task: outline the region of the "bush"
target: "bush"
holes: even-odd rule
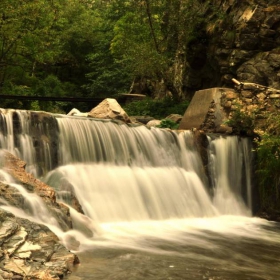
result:
[[[187,108],[189,104],[189,100],[187,100],[180,102],[171,98],[167,98],[159,100],[155,100],[148,97],[144,99],[139,101],[135,101],[125,105],[123,107],[127,114],[131,116],[150,116],[158,119],[162,119],[169,115],[174,113],[183,115]]]
[[[232,127],[234,132],[241,135],[253,135],[255,124],[255,113],[257,112],[249,112],[251,113],[242,110],[240,106],[237,104],[235,104],[236,108],[237,109],[233,112],[231,118],[225,123],[229,126]]]
[[[256,139],[257,149],[257,176],[259,184],[259,188],[261,203],[261,209],[270,212],[275,210],[280,211],[280,118],[279,114],[275,113],[270,113],[267,117],[267,124],[265,133],[260,133],[260,138]]]
[[[270,213],[280,212],[280,117],[279,112],[270,112],[262,115],[266,120],[263,130],[255,130],[255,116],[258,111],[248,112],[243,111],[239,105],[235,104],[236,108],[227,124],[232,127],[235,133],[252,136],[257,134],[259,136],[255,140],[257,156],[257,161],[256,172],[259,191],[260,196],[261,210]]]
[[[175,122],[169,119],[163,119],[160,124],[161,125],[159,125],[156,127],[163,128],[178,129],[179,126],[180,125]]]
[[[258,143],[257,151],[258,161],[258,165],[257,172],[259,184],[259,189],[262,209],[268,211],[272,210],[276,210],[280,211],[280,172],[279,174],[280,166],[280,140],[279,136],[263,135],[261,139]]]

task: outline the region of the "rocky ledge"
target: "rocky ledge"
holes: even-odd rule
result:
[[[78,263],[77,257],[60,244],[58,238],[45,225],[36,224],[25,219],[17,218],[12,214],[0,209],[0,279],[50,279],[60,279],[70,272],[74,264]]]
[[[52,188],[35,178],[30,174],[25,172],[25,163],[19,159],[7,152],[1,152],[1,158],[2,170],[11,176],[14,181],[10,182],[5,179],[4,172],[0,177],[0,258],[0,280],[5,279],[42,279],[46,280],[55,279],[61,279],[66,275],[71,272],[72,267],[79,262],[78,258],[61,244],[58,238],[49,228],[44,225],[33,222],[26,219],[15,217],[12,213],[8,212],[10,207],[14,207],[18,209],[27,211],[29,206],[27,201],[15,184],[22,186],[30,195],[34,194],[41,199],[50,215],[54,217],[58,222],[59,227],[64,231],[72,228],[69,210],[66,206],[57,203],[54,190]]]

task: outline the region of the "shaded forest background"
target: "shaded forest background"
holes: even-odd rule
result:
[[[210,9],[214,21],[224,16],[211,1],[193,0],[186,1],[174,0],[144,0],[125,1],[121,0],[38,0],[34,1],[22,0],[1,0],[0,7],[0,94],[13,95],[55,96],[76,97],[113,97],[119,94],[133,91],[137,93],[143,93],[152,97],[162,98],[168,95],[180,100],[187,98],[193,93],[193,89],[188,90],[184,88],[182,80],[185,70],[186,56],[191,57],[194,44],[200,48],[208,42],[203,26],[206,22],[205,11]],[[61,102],[49,102],[1,100],[1,107],[41,110],[55,112],[66,111],[70,109],[69,104]],[[196,65],[202,64],[206,54],[202,49],[196,61]],[[78,108],[82,110],[87,108]]]

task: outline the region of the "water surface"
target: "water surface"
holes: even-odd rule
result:
[[[100,227],[104,232],[92,242],[84,246],[84,251],[79,253],[81,263],[69,278],[70,280],[87,279],[119,280],[124,279],[132,280],[137,279],[153,279],[157,280],[168,279],[176,280],[183,279],[222,279],[226,280],[241,279],[263,279],[272,280],[279,279],[280,267],[280,224],[256,218],[249,218],[237,216],[222,216],[217,218],[173,220],[157,222],[146,222],[105,224]]]

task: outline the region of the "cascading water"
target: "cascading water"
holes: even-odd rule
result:
[[[79,201],[83,202],[83,208],[87,215],[98,222],[123,221],[154,219],[164,219],[194,217],[209,217],[224,214],[248,214],[249,210],[242,201],[241,192],[243,146],[248,146],[248,141],[239,140],[235,137],[214,139],[210,142],[211,174],[214,179],[214,199],[209,196],[203,171],[203,166],[195,146],[192,133],[188,131],[177,134],[173,132],[157,129],[148,130],[145,126],[136,127],[120,126],[112,122],[105,123],[96,121],[64,118],[58,118],[60,133],[60,160],[63,164],[70,163],[51,172],[46,180],[51,185],[59,192],[61,183],[70,185]],[[229,169],[232,168],[235,175],[231,176]],[[62,191],[65,197],[65,187]],[[249,182],[248,190],[251,191]]]
[[[249,140],[234,136],[220,137],[209,137],[209,145],[208,149],[210,182],[206,176],[204,167],[195,145],[192,133],[187,131],[175,132],[158,129],[148,129],[144,126],[130,127],[107,121],[56,116],[56,120],[59,131],[56,164],[51,156],[47,156],[48,163],[43,166],[49,172],[44,180],[56,190],[58,199],[69,205],[75,229],[65,233],[56,225],[49,225],[66,245],[70,235],[81,243],[78,249],[82,262],[81,269],[76,274],[79,279],[247,279],[276,279],[279,274],[279,262],[277,256],[280,246],[279,230],[275,224],[261,219],[251,217],[252,200],[251,191],[251,148]],[[9,150],[22,158],[23,152],[17,153],[18,144],[7,145],[8,134],[12,140],[14,128],[6,124],[1,125],[6,128],[1,137],[1,147]],[[86,215],[77,212],[71,202],[74,194]],[[28,146],[32,154],[35,149],[34,142]],[[37,222],[49,224],[44,220],[37,217]],[[8,126],[11,132],[7,133]],[[261,259],[256,256],[262,255]],[[20,131],[29,130],[25,128]]]
[[[35,152],[33,147],[33,143],[32,139],[30,135],[30,123],[27,111],[22,111],[19,113],[15,110],[8,110],[7,114],[0,114],[0,145],[1,149],[5,149],[22,159],[28,163],[27,171],[36,174],[36,165]]]
[[[45,170],[45,172],[50,170],[54,165],[52,162],[52,158],[50,149],[50,142],[44,135],[48,129],[44,127],[42,123],[32,123],[32,118],[31,116],[32,112],[28,111],[19,111],[11,109],[8,110],[0,109],[0,149],[8,150],[9,152],[25,161],[27,164],[26,170],[35,176],[41,175],[40,168]],[[32,134],[32,129],[38,135],[38,139],[35,140]],[[41,166],[39,169],[39,162],[41,162]]]
[[[249,139],[234,137],[219,137],[210,142],[209,154],[210,162],[210,178],[211,176],[214,192],[213,205],[223,214],[231,214],[250,215],[250,211],[252,206],[251,196],[252,198],[251,181],[251,147]],[[246,169],[245,184],[243,184],[243,170]],[[246,200],[241,197],[245,190],[245,194]]]

